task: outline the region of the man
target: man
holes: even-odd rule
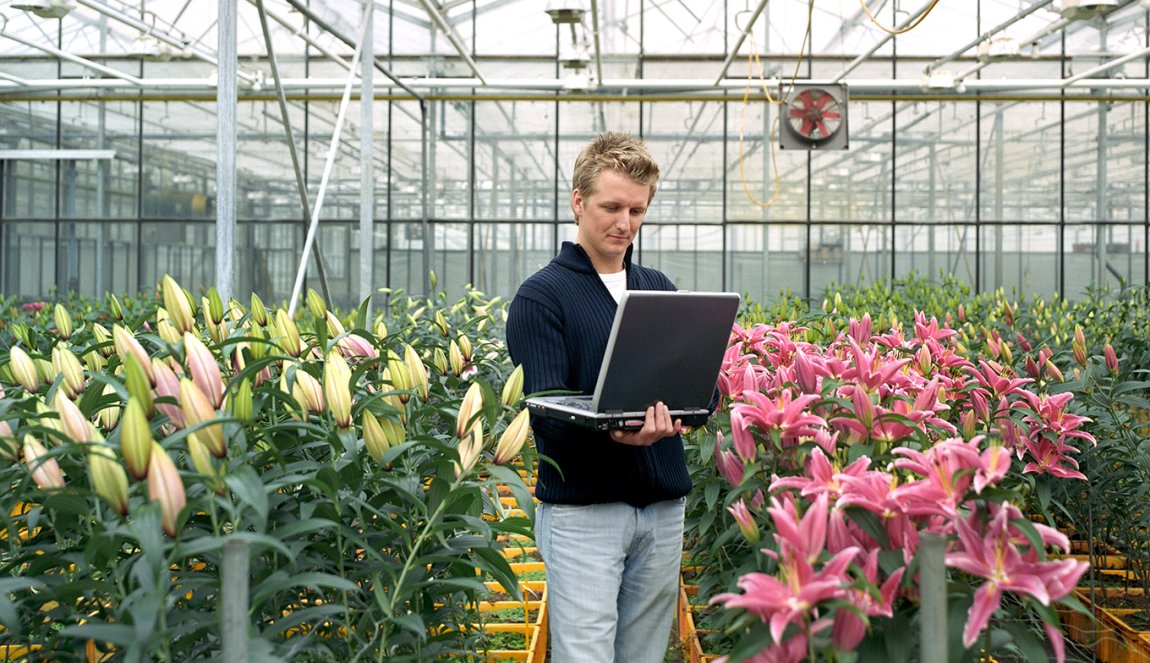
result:
[[[648,407],[641,429],[602,433],[547,419],[531,418],[538,449],[546,458],[538,465],[536,542],[548,572],[552,662],[567,663],[577,661],[635,663],[663,661],[676,599],[682,540],[684,499],[691,487],[680,436],[681,422],[672,420],[664,403]],[[510,306],[505,334],[513,362],[524,365],[525,393],[553,390],[593,392],[617,306],[624,290],[675,290],[674,284],[662,273],[631,262],[633,243],[655,192],[660,170],[643,143],[624,133],[605,133],[586,146],[575,161],[571,202],[577,228],[576,243],[564,242],[557,257],[522,284]]]

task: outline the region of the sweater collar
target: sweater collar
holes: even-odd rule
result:
[[[557,263],[574,271],[584,273],[597,274],[590,257],[582,246],[570,241],[563,241],[559,254],[554,258]],[[630,274],[631,268],[631,262],[634,245],[628,247],[624,257],[624,270]]]

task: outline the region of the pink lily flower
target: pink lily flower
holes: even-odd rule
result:
[[[724,437],[722,431],[718,431],[716,435],[715,456],[720,475],[724,477],[729,485],[733,488],[738,486],[742,481],[745,467],[736,454],[725,450],[722,447]]]
[[[1073,447],[1064,444],[1060,441],[1054,442],[1041,435],[1033,435],[1026,439],[1023,446],[1033,459],[1023,468],[1023,473],[1031,473],[1048,474],[1061,478],[1070,478],[1087,480],[1086,476],[1078,471],[1078,462],[1065,454],[1079,451]]]
[[[892,617],[894,600],[906,569],[903,567],[896,570],[878,588],[878,599],[868,589],[852,588],[846,592],[844,599],[868,617],[882,616]],[[860,616],[851,610],[839,609],[835,613],[832,631],[832,641],[840,651],[854,651],[866,635],[867,623]],[[862,566],[863,576],[872,587],[878,586],[878,555],[866,555],[866,560]]]
[[[818,400],[819,396],[811,394],[803,395],[793,398],[790,391],[784,391],[774,400],[761,393],[747,390],[743,394],[746,403],[733,406],[732,410],[738,410],[749,425],[753,425],[765,432],[776,433],[781,437],[813,436],[816,431],[811,426],[825,426],[826,422],[821,417],[804,413],[807,407]]]
[[[869,313],[865,313],[861,320],[851,319],[848,325],[848,336],[859,344],[866,344],[870,342],[872,334],[872,320]]]
[[[775,477],[770,486],[772,492],[785,488],[799,490],[801,495],[805,497],[824,495],[836,500],[841,496],[843,488],[843,478],[849,476],[861,476],[869,469],[870,459],[864,456],[858,459],[840,471],[836,465],[831,462],[821,448],[816,447],[809,454],[805,474],[780,477]]]
[[[995,399],[1020,392],[1023,385],[1033,382],[1030,378],[1012,378],[1013,373],[996,362],[987,360],[983,360],[979,362],[981,369],[969,368],[969,372],[983,387],[990,391]]]
[[[982,465],[976,442],[969,444],[958,438],[950,438],[939,443],[924,453],[906,448],[895,449],[893,453],[904,457],[895,460],[895,466],[915,473],[925,478],[897,487],[892,494],[903,506],[907,514],[914,516],[941,516],[947,519],[955,519],[959,505],[964,501],[966,491],[972,480],[972,470],[976,470]]]
[[[937,342],[942,342],[956,335],[956,331],[945,326],[939,327],[937,319],[933,317],[927,322],[924,313],[917,311],[914,314],[914,324],[916,337],[924,341],[931,340]]]

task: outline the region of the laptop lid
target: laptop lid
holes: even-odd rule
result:
[[[676,291],[625,291],[615,317],[591,405],[592,412],[639,412],[661,400],[672,410],[705,409],[710,403],[741,299],[737,293]]]

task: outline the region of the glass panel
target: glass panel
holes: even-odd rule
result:
[[[1115,291],[1123,284],[1145,282],[1145,227],[1141,225],[1066,225],[1065,272],[1066,276],[1065,293],[1068,298],[1075,299],[1083,297],[1088,286],[1106,286]]]
[[[389,217],[399,219],[418,219],[423,215],[422,198],[423,191],[422,162],[422,133],[420,109],[417,102],[397,102],[389,104],[388,155],[390,166],[390,204]]]
[[[20,295],[32,298],[46,297],[55,290],[56,278],[56,247],[55,226],[54,222],[20,222],[8,220],[2,224],[4,233],[2,271],[2,291],[7,296]]]
[[[657,224],[676,222],[716,223],[723,221],[723,198],[724,148],[723,133],[724,105],[713,102],[668,102],[647,104],[644,113],[645,126],[644,136],[660,166],[661,174],[658,192],[648,212],[647,222]]]
[[[974,285],[976,268],[976,228],[971,225],[900,225],[895,227],[895,277],[901,278],[913,275],[937,280],[944,275],[952,275],[961,281]]]
[[[115,150],[115,158],[111,160],[88,160],[61,162],[60,213],[63,218],[136,218],[138,179],[138,132],[136,110],[139,104],[124,101],[94,102],[70,102],[61,105],[61,149]]]
[[[658,269],[668,276],[680,289],[703,290],[721,290],[723,286],[723,229],[716,225],[645,224],[641,232],[642,237],[638,247],[641,264]]]
[[[93,222],[62,222],[57,252],[60,269],[59,289],[62,294],[71,292],[88,297],[102,297],[106,291],[131,294],[137,292],[138,261],[137,257],[136,224],[132,222]]]
[[[551,219],[556,217],[556,172],[554,132],[555,103],[547,101],[498,101],[476,103],[476,143],[474,164],[476,219]],[[568,197],[565,191],[560,196],[566,205]]]
[[[777,107],[760,102],[747,104],[737,103],[727,104],[728,126],[726,163],[727,167],[727,220],[803,221],[807,219],[807,168],[808,152],[778,150]]]
[[[894,156],[898,174],[894,184],[900,222],[968,223],[975,220],[977,158],[977,104],[964,102],[917,102],[896,104],[897,141]]]
[[[255,292],[268,304],[286,302],[290,296],[302,249],[305,231],[300,223],[238,222],[236,230],[236,297],[242,297],[250,292]],[[305,281],[305,286],[318,288],[318,279],[313,268]]]
[[[549,262],[559,250],[555,245],[556,227],[553,223],[477,223],[475,227],[475,287],[489,295],[513,296],[522,281]]]
[[[215,226],[213,222],[185,223],[157,222],[143,222],[141,229],[141,258],[140,280],[143,290],[149,290],[167,274],[171,275],[187,290],[194,292],[215,285]],[[239,297],[243,297],[242,293],[235,293]]]
[[[980,258],[982,268],[981,287],[983,291],[991,291],[1001,287],[1013,295],[1023,294],[1047,297],[1057,294],[1060,273],[1058,255],[1058,227],[1053,225],[1022,226],[1018,225],[997,225],[982,228],[980,242],[981,253]]]
[[[437,223],[432,226],[435,238],[433,260],[433,269],[437,277],[436,289],[446,292],[451,300],[466,293],[466,285],[471,281],[470,276],[471,254],[470,245],[471,223]]]
[[[753,301],[768,301],[782,292],[787,291],[802,296],[807,296],[806,280],[807,268],[806,259],[807,227],[803,225],[781,225],[741,224],[726,227],[729,271],[728,290],[744,293]]]
[[[809,246],[811,297],[821,295],[830,284],[862,284],[891,279],[891,229],[889,225],[867,225],[863,224],[841,225],[827,225],[812,226]]]

